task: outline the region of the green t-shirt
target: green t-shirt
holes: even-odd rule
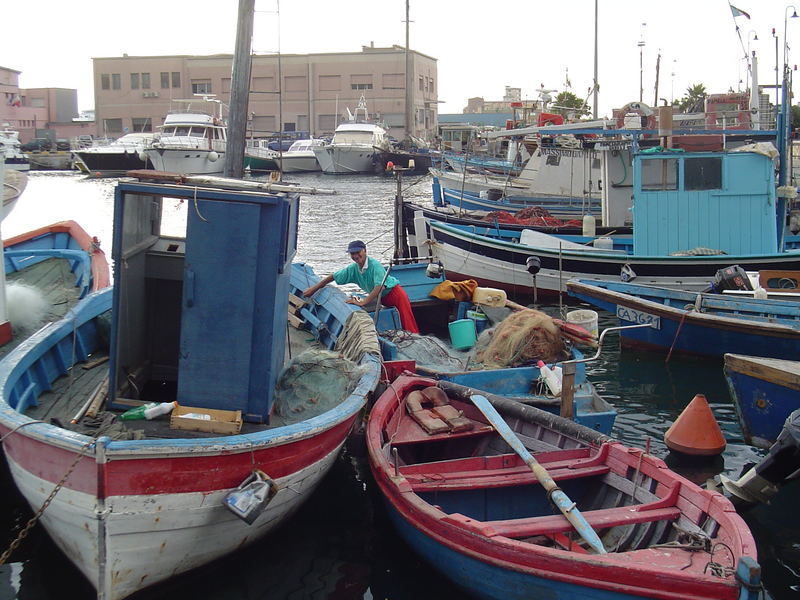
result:
[[[364,292],[368,294],[377,286],[381,285],[386,274],[386,270],[377,259],[369,256],[368,255],[363,273],[356,262],[352,262],[346,267],[334,273],[333,276],[335,282],[340,285],[351,283],[359,286]],[[384,289],[381,296],[385,296],[399,281],[389,274],[384,284]]]

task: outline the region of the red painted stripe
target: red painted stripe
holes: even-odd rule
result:
[[[281,478],[313,465],[333,451],[347,436],[357,416],[353,416],[343,422],[314,436],[257,450],[207,456],[193,456],[189,453],[177,457],[116,459],[111,456],[105,468],[105,496],[126,495],[144,495],[169,493],[209,492],[236,487],[255,468],[261,469],[272,478]],[[77,454],[51,446],[39,440],[14,434],[4,442],[5,451],[11,459],[33,475],[55,484],[62,478]],[[68,489],[95,495],[98,489],[98,467],[93,456],[82,459],[65,484]]]

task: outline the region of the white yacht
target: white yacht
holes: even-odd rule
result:
[[[143,151],[153,139],[154,133],[137,132],[127,134],[106,145],[97,145],[73,150],[74,164],[77,169],[84,173],[95,176],[119,176],[131,170],[153,168]]]
[[[29,158],[21,151],[21,144],[19,140],[19,132],[4,128],[0,133],[0,150],[4,155],[4,163],[6,168],[10,170],[23,171],[30,171],[30,166]]]
[[[347,174],[373,172],[380,168],[380,152],[389,149],[388,135],[386,130],[380,125],[369,122],[365,98],[362,95],[354,115],[347,108],[349,120],[336,128],[332,142],[314,147],[314,153],[323,172],[337,174]],[[364,115],[361,121],[359,115]]]
[[[149,145],[145,148],[144,153],[156,170],[185,174],[221,174],[224,169],[226,145],[226,127],[221,115],[214,115],[203,112],[191,111],[191,103],[187,108],[169,113],[166,117],[164,123]],[[197,100],[179,100],[186,103],[197,102]]]
[[[283,153],[281,159],[283,172],[287,173],[294,172],[307,172],[320,171],[320,167],[315,154],[314,149],[324,144],[324,141],[320,139],[304,139],[295,141],[286,152]]]

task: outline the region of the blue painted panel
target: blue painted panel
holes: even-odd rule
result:
[[[718,249],[733,255],[775,253],[778,249],[778,233],[776,225],[775,187],[771,160],[765,156],[753,153],[687,153],[683,154],[665,153],[653,155],[636,155],[634,162],[634,254],[642,256],[662,256],[699,247]],[[709,190],[685,190],[685,161],[699,157],[719,157],[722,161],[722,188]],[[679,166],[678,190],[642,190],[643,166],[656,164],[665,160],[675,160]]]
[[[794,390],[726,368],[725,372],[731,394],[734,401],[746,442],[752,443],[751,439],[755,437],[770,443],[774,442],[781,431],[786,419],[792,411],[800,407],[800,394]],[[763,446],[763,442],[757,445]]]

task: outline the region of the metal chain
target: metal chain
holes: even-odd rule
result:
[[[41,516],[77,466],[81,458],[84,456],[87,449],[95,444],[96,440],[92,439],[78,451],[74,461],[61,479],[55,486],[40,508],[36,512],[28,521],[16,538],[10,545],[6,551],[0,556],[0,565],[4,565],[10,556],[17,548],[33,527],[37,523]]]

